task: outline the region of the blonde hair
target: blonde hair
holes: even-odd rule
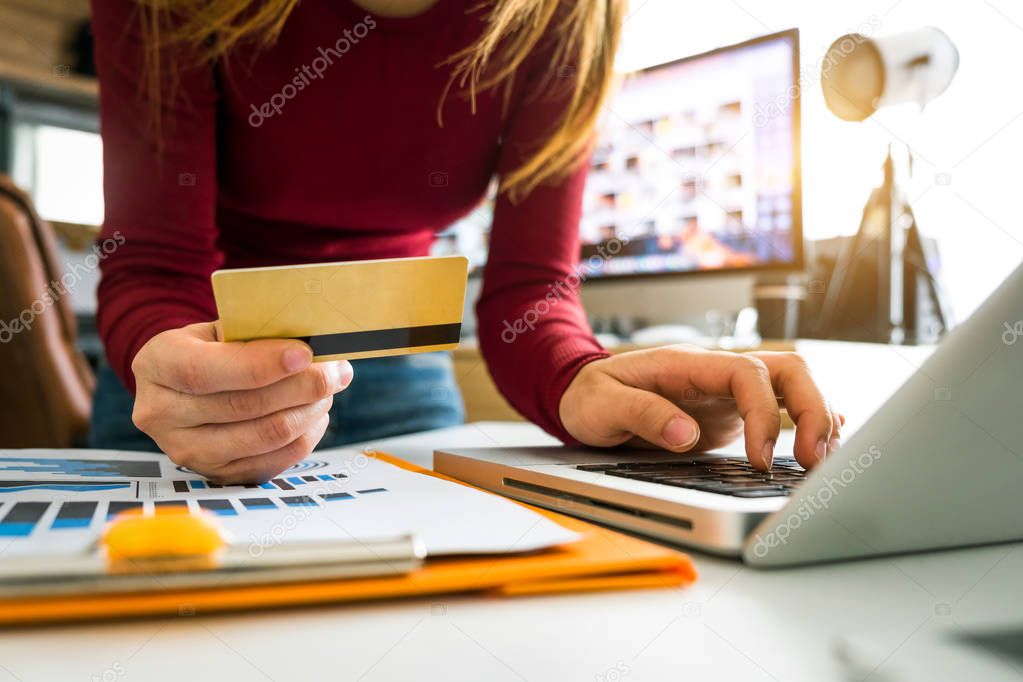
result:
[[[520,165],[502,176],[500,189],[514,199],[524,195],[546,181],[557,181],[572,172],[587,155],[602,103],[610,88],[614,59],[625,10],[625,0],[485,0],[470,11],[486,11],[486,25],[478,41],[442,62],[453,67],[451,78],[438,104],[438,124],[443,100],[453,85],[467,92],[474,112],[477,94],[503,85],[510,86],[515,74],[550,28],[556,32],[557,44],[545,78],[570,77],[571,87],[563,115]],[[262,48],[272,45],[300,0],[137,0],[144,10],[140,15],[146,53],[144,90],[154,104],[155,126],[160,131],[159,108],[165,82],[174,85],[173,63],[163,74],[163,50],[173,44],[186,44],[207,60],[219,59],[242,42],[253,42]]]

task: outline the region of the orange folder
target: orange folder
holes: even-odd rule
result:
[[[213,588],[166,590],[143,593],[107,594],[94,593],[66,596],[0,599],[0,626],[151,616],[212,613],[460,593],[519,595],[574,591],[685,586],[696,579],[696,570],[686,554],[550,511],[524,505],[584,536],[579,542],[529,554],[429,558],[422,568],[404,575],[265,585],[244,585]],[[373,453],[376,458],[409,470],[453,480],[382,453]]]

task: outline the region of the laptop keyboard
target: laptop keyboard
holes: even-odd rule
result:
[[[754,469],[745,458],[692,458],[677,460],[660,460],[645,462],[628,462],[613,464],[588,464],[575,466],[578,470],[677,487],[722,494],[743,498],[757,498],[787,496],[804,480],[807,472],[792,458],[775,458],[771,471],[765,472]]]

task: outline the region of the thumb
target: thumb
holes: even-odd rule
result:
[[[218,342],[222,341],[222,335],[219,320],[210,322],[193,323],[182,328],[188,335],[204,342]]]
[[[307,368],[312,363],[312,352],[308,345],[296,339],[263,339],[245,342],[217,343],[218,333],[213,322],[194,324],[158,335],[154,340],[164,337],[155,353],[160,361],[148,363],[147,372],[151,381],[180,392],[198,395],[263,388]]]
[[[676,452],[685,452],[695,446],[700,436],[700,429],[695,420],[678,408],[675,404],[658,394],[626,386],[621,386],[611,397],[610,403],[617,407],[612,411],[614,424],[620,430],[630,432],[652,444]]]

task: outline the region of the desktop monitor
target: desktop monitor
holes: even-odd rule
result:
[[[583,271],[591,278],[773,269],[794,270],[802,267],[799,157],[798,32],[792,29],[642,70],[626,76],[606,108],[584,194],[583,217],[580,226]]]

